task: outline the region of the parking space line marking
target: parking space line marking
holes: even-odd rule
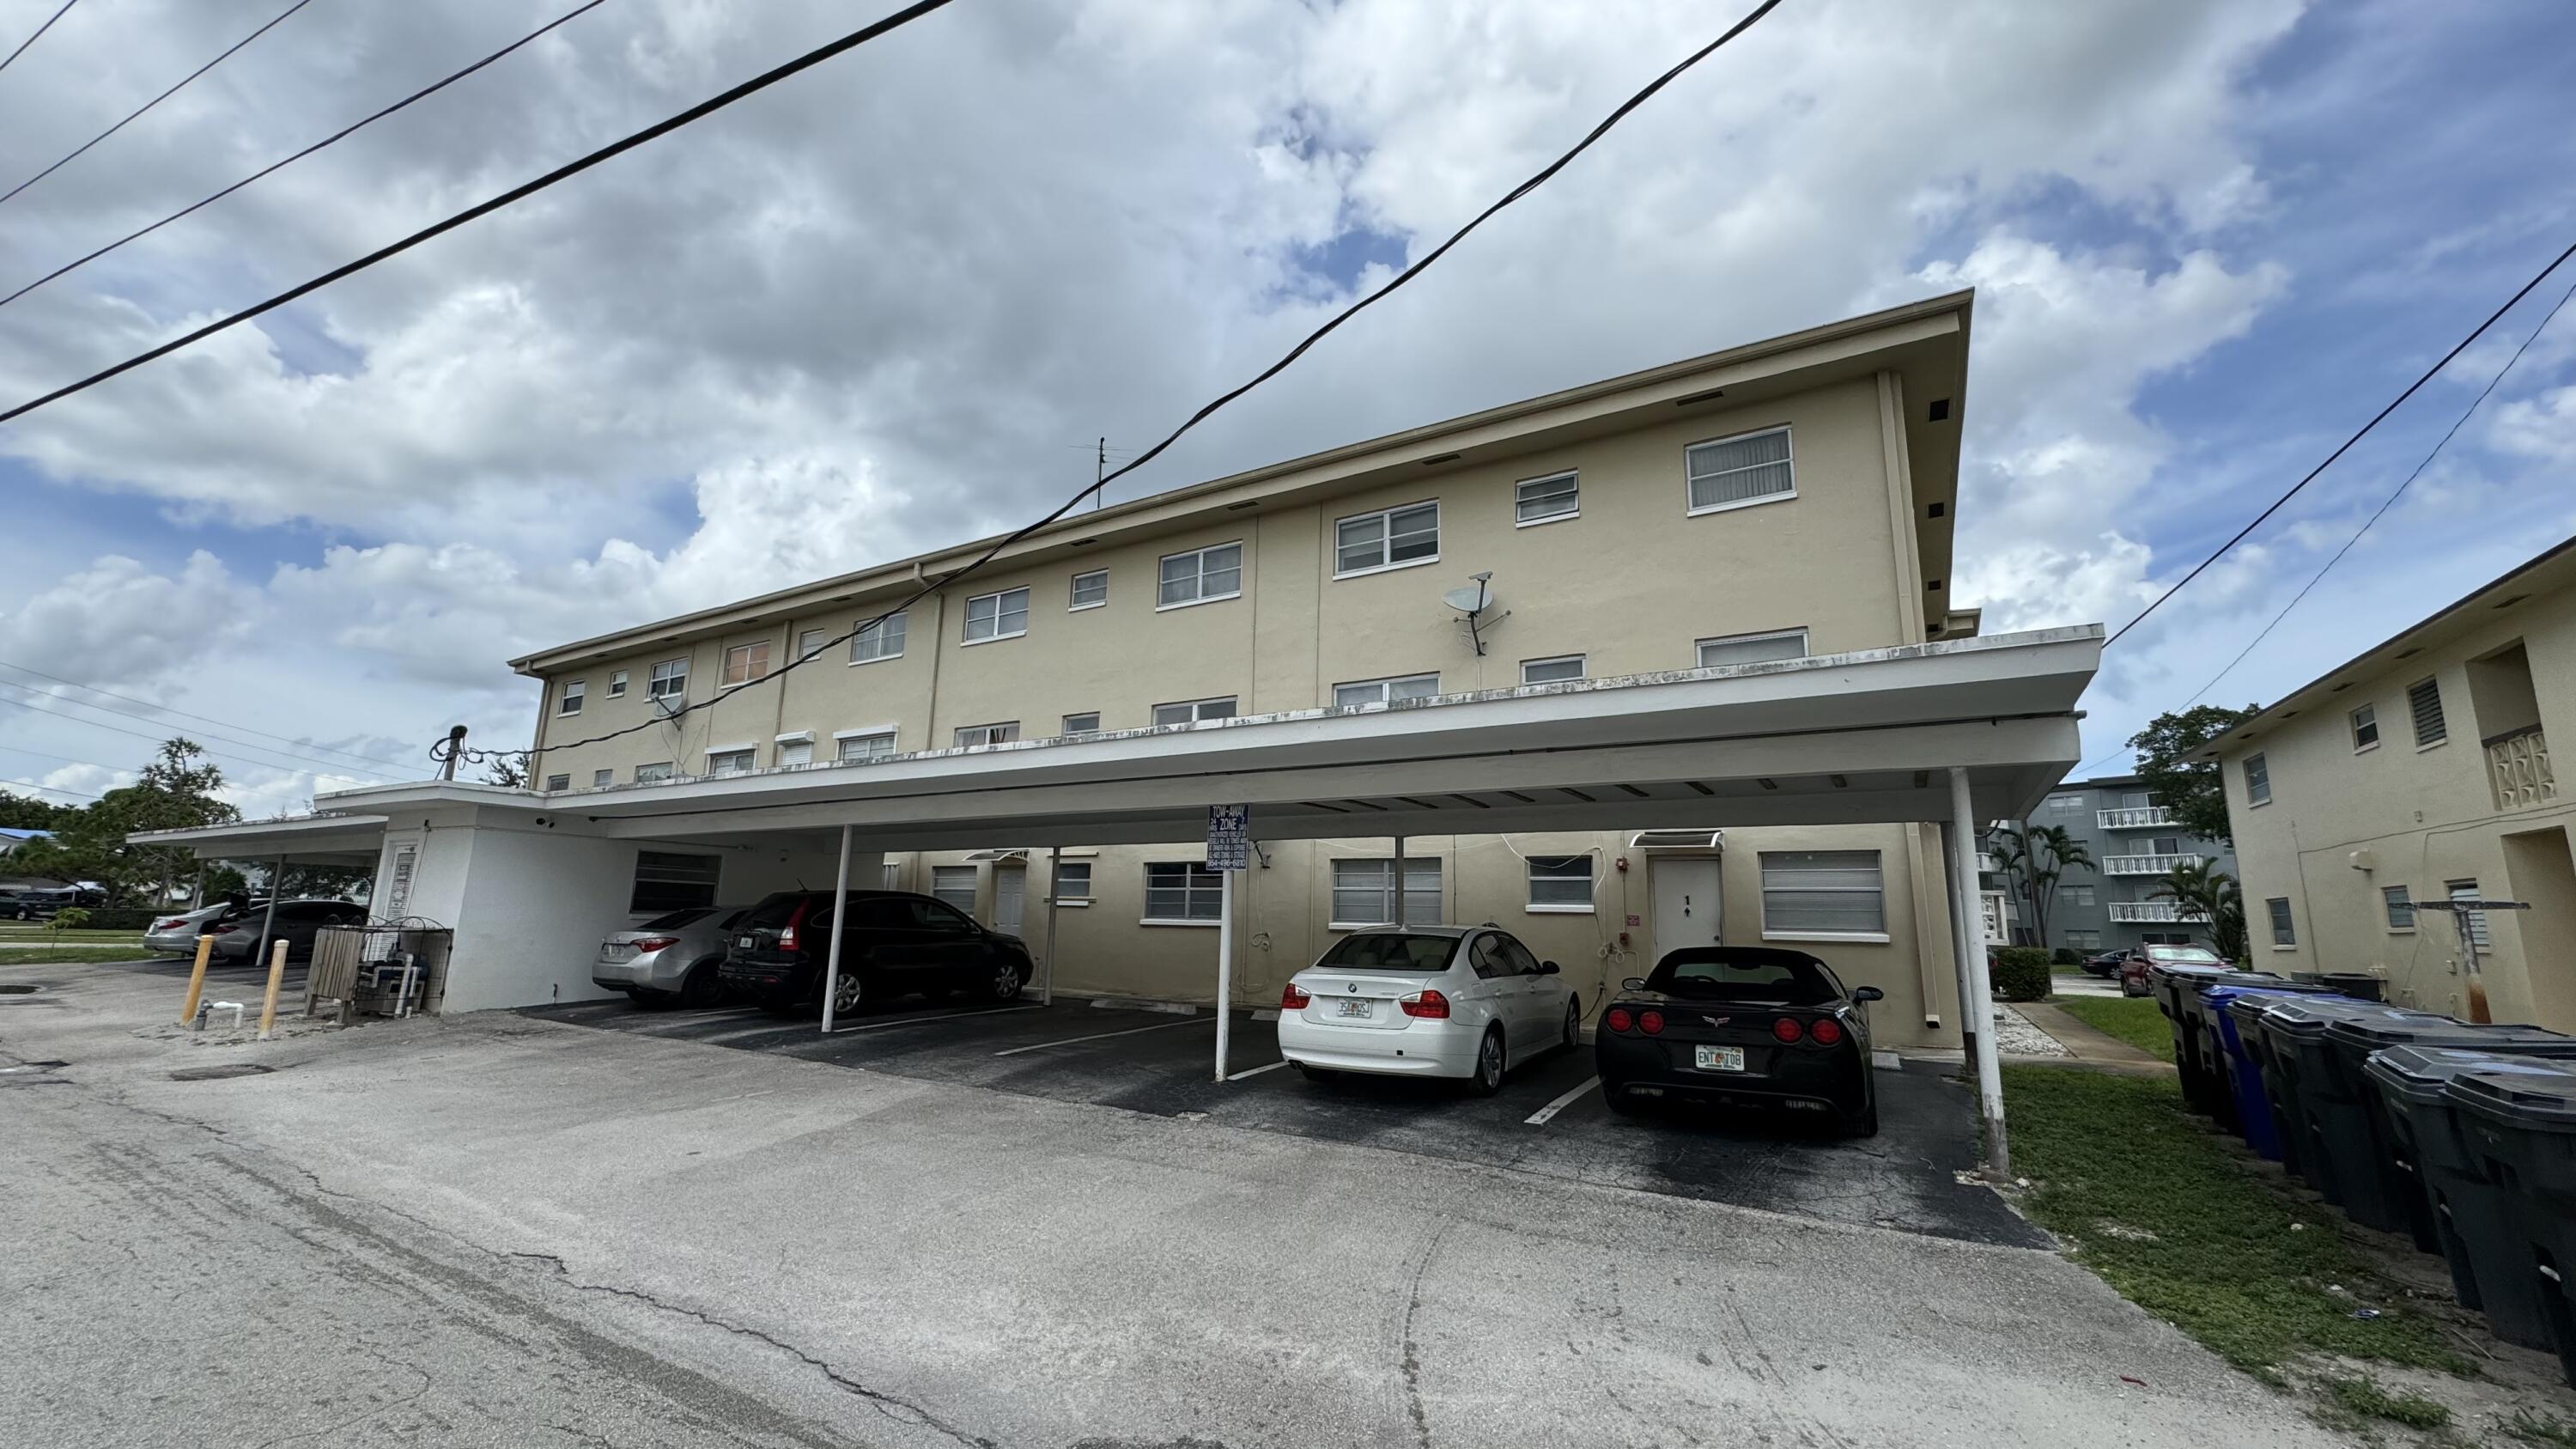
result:
[[[1055,1047],[1146,1032],[1193,1026],[1213,1025],[1216,1017],[1209,1016],[1060,1040],[1010,1048],[995,1053],[996,1057],[1013,1055]]]
[[[1555,1099],[1524,1120],[1527,1125],[1543,1125],[1564,1109],[1600,1085],[1600,1079],[1595,1076]]]
[[[962,1012],[884,1020],[853,1026],[836,1026],[831,1034],[839,1035],[843,1033],[999,1014],[1043,1010],[1043,1006],[1033,1005],[992,1008]]]
[[[1225,1079],[1229,1082],[1239,1081],[1252,1076],[1284,1067],[1290,1063],[1285,1059],[1232,1074]]]

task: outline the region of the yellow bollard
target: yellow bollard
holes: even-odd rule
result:
[[[285,969],[288,942],[281,939],[275,942],[272,952],[259,1030],[258,1039],[266,1040],[271,1037]]]
[[[214,941],[213,934],[204,934],[200,936],[184,1006],[179,1021],[184,1026],[193,1024],[201,999]]]

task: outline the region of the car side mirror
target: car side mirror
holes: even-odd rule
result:
[[[1877,987],[1864,985],[1856,988],[1851,992],[1853,1002],[1862,1004],[1884,1000],[1885,992]]]
[[[1623,981],[1622,986],[1623,990],[1634,991],[1644,991],[1647,987],[1647,980],[1642,977],[1629,977]]]
[[[1551,960],[1542,960],[1539,966],[1539,972],[1543,975],[1553,975],[1560,974],[1561,969],[1558,963]]]

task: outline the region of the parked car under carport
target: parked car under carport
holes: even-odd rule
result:
[[[591,969],[593,984],[624,992],[641,1005],[706,1006],[721,1000],[726,989],[720,975],[731,931],[750,912],[750,906],[690,907],[668,913],[630,929],[610,933],[601,943]]]
[[[286,941],[288,961],[310,960],[319,931],[328,926],[362,925],[368,918],[368,907],[336,899],[277,902],[273,914],[266,909],[246,913],[240,920],[216,935],[210,962],[230,966],[265,963],[268,941]]]

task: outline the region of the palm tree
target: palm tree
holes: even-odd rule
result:
[[[2245,953],[2245,923],[2241,891],[2236,881],[2204,859],[2178,863],[2150,894],[2150,898],[2171,900],[2179,904],[2186,919],[2196,918],[2209,924],[2217,952],[2231,961],[2241,959]]]
[[[2063,826],[2030,826],[2026,822],[2013,831],[1997,832],[1993,851],[2006,874],[2014,881],[2024,900],[2029,903],[2038,940],[2044,945],[2048,942],[2047,915],[2056,890],[2065,870],[2072,865],[2092,869],[2096,864],[2085,843],[2072,837]]]

